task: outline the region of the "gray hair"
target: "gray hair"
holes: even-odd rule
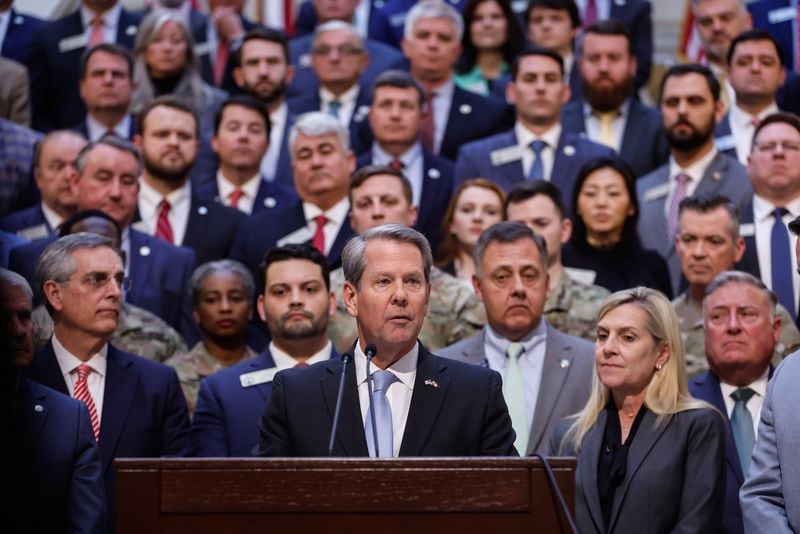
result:
[[[71,130],[55,130],[48,133],[37,142],[34,147],[33,162],[33,167],[39,167],[41,164],[41,156],[45,146],[51,142],[55,142],[64,137],[72,137],[80,140],[86,143],[87,141],[85,137],[79,132]]]
[[[449,5],[440,0],[422,0],[415,5],[408,13],[405,21],[404,30],[404,38],[408,39],[412,38],[414,29],[418,21],[422,19],[443,18],[451,22],[456,32],[456,41],[461,42],[464,31],[464,24],[463,19],[459,12]]]
[[[66,286],[68,281],[76,271],[78,267],[72,253],[81,249],[93,249],[103,247],[109,247],[123,259],[120,251],[114,247],[114,242],[109,238],[92,233],[80,232],[62,237],[47,246],[37,261],[35,269],[35,287],[40,293],[49,313],[52,315],[53,311],[44,293],[44,284],[49,281],[53,281]]]
[[[705,304],[710,295],[723,286],[732,283],[737,283],[749,285],[761,291],[770,304],[771,313],[774,316],[776,312],[776,307],[778,302],[775,293],[764,284],[762,280],[748,273],[741,271],[724,271],[720,273],[708,284],[703,301],[703,308],[705,311]]]
[[[312,51],[316,44],[320,35],[326,32],[343,30],[349,33],[358,40],[361,47],[364,48],[365,44],[363,39],[354,25],[350,23],[340,20],[331,20],[317,26],[312,36],[311,47]]]
[[[191,276],[189,281],[190,301],[194,309],[199,303],[203,283],[207,277],[218,272],[228,272],[237,276],[242,284],[246,295],[247,301],[251,303],[255,294],[255,285],[253,277],[249,270],[242,264],[238,261],[227,259],[207,262],[196,268]]]
[[[15,272],[0,267],[0,288],[6,288],[15,287],[22,291],[28,300],[32,301],[33,297],[33,292],[30,286],[24,277]]]
[[[358,289],[360,280],[366,267],[366,246],[368,242],[380,240],[412,244],[418,249],[422,257],[424,273],[426,284],[430,282],[431,269],[433,261],[430,246],[424,235],[409,227],[399,224],[391,223],[371,228],[360,235],[356,235],[348,241],[342,253],[342,266],[345,279]]]
[[[142,159],[140,150],[134,144],[129,141],[113,135],[106,135],[96,141],[90,142],[85,145],[78,154],[75,165],[78,174],[82,176],[85,169],[88,156],[95,148],[101,145],[105,145],[130,154],[134,156],[137,164],[136,176],[138,177],[142,171]]]
[[[546,272],[548,261],[548,256],[546,243],[543,237],[535,233],[523,223],[514,221],[504,221],[495,224],[483,231],[480,236],[473,252],[473,258],[475,265],[475,274],[479,279],[482,273],[480,272],[482,260],[489,245],[496,242],[505,244],[512,243],[525,239],[530,239],[535,245],[541,257],[543,268]]]
[[[299,116],[290,130],[289,135],[289,141],[290,153],[294,158],[293,149],[297,137],[302,134],[311,137],[319,137],[324,135],[333,134],[337,136],[344,152],[350,151],[349,131],[336,118],[329,114],[323,112],[315,111],[305,113]]]

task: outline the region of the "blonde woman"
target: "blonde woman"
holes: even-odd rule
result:
[[[584,409],[557,433],[551,445],[551,453],[578,456],[576,475],[576,522],[581,533],[642,532],[681,532],[708,533],[720,531],[725,485],[724,421],[722,415],[709,405],[688,396],[684,359],[677,318],[668,299],[658,291],[641,287],[616,292],[608,297],[599,313],[595,353],[596,370],[591,397]]]

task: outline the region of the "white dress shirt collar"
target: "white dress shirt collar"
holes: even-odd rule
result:
[[[52,209],[43,202],[42,201],[41,206],[42,212],[47,223],[53,231],[57,231],[58,226],[65,220]]]
[[[112,43],[116,42],[117,31],[122,10],[121,3],[116,3],[110,8],[100,15],[102,19],[102,23],[104,38],[104,42],[108,43]],[[91,30],[92,22],[97,14],[82,3],[80,10],[81,21],[86,35],[88,39],[91,34]]]
[[[549,148],[557,148],[562,132],[562,127],[560,123],[557,123],[549,129],[540,135],[535,134],[526,128],[521,122],[517,121],[514,127],[514,132],[517,138],[518,144],[522,147],[528,148],[532,142],[537,139],[541,139],[545,141]]]
[[[251,214],[253,209],[255,200],[261,183],[261,177],[258,173],[246,181],[241,186],[237,186],[227,179],[220,168],[216,176],[218,192],[220,202],[227,206],[231,206],[231,195],[237,188],[241,189],[243,195],[239,200],[237,204],[237,209],[247,214]]]
[[[414,206],[420,207],[422,192],[424,184],[424,162],[422,144],[418,141],[397,158],[403,165],[403,174],[410,182],[412,186],[412,200]],[[373,143],[372,156],[373,164],[380,165],[389,165],[395,158],[386,152],[380,147],[378,142]]]
[[[767,368],[761,376],[753,382],[746,386],[752,389],[755,393],[746,404],[746,406],[751,415],[753,421],[754,431],[754,435],[758,437],[758,425],[760,421],[761,410],[766,393],[769,377],[769,368]],[[728,417],[731,418],[735,404],[735,400],[730,395],[739,387],[725,382],[720,378],[720,389],[725,405]]]
[[[282,370],[295,367],[299,362],[293,357],[279,348],[271,341],[269,345],[270,353],[275,363],[275,367],[279,370]],[[320,362],[329,360],[331,355],[332,344],[329,340],[324,348],[311,356],[304,362],[308,365],[312,365]]]
[[[685,169],[680,167],[671,155],[669,159],[669,176],[670,196],[675,189],[676,185],[676,177],[683,172],[691,178],[687,188],[687,196],[693,195],[704,175],[708,167],[719,152],[714,145],[708,153]]]
[[[88,136],[90,141],[95,142],[104,136],[110,129],[98,122],[91,114],[87,114],[86,121]],[[131,122],[131,118],[130,114],[126,114],[122,120],[111,129],[115,135],[123,139],[128,139],[130,135]]]
[[[138,200],[138,207],[141,219],[140,224],[148,234],[155,235],[159,211],[159,205],[164,198],[170,205],[168,217],[173,233],[174,244],[178,245],[182,243],[187,229],[189,213],[191,206],[191,186],[188,179],[182,186],[165,196],[153,188],[145,179],[141,176]]]
[[[406,387],[413,391],[419,355],[419,343],[415,343],[412,349],[389,367],[387,369],[397,376],[398,380],[403,383]],[[366,382],[366,357],[357,340],[355,347],[354,356],[354,360],[356,368],[356,383],[360,385]],[[370,367],[370,372],[373,373],[379,368],[373,362]]]
[[[349,199],[345,197],[325,212],[319,206],[305,201],[302,204],[307,225],[313,235],[316,230],[316,223],[315,218],[320,215],[324,215],[328,220],[324,227],[325,247],[325,255],[329,253],[348,214],[350,208]]]
[[[356,102],[359,95],[360,87],[358,82],[341,94],[337,96],[320,84],[319,93],[321,106],[320,110],[331,115],[331,102],[335,100],[340,103],[340,107],[337,113],[337,118],[343,126],[348,127],[350,123],[355,107]]]
[[[107,370],[108,343],[104,344],[102,348],[86,362],[79,359],[62,345],[54,334],[51,338],[53,350],[60,370],[70,396],[75,397],[75,386],[78,379],[77,367],[85,363],[93,370],[87,377],[87,388],[95,405],[98,421],[102,422],[102,412],[104,396],[104,386]]]

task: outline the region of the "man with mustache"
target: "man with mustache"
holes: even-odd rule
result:
[[[670,161],[636,181],[639,210],[638,230],[643,247],[658,251],[668,262],[674,294],[682,293],[680,263],[675,248],[675,238],[678,222],[678,207],[683,198],[696,194],[721,194],[741,208],[751,199],[752,191],[746,169],[733,158],[719,152],[714,143],[713,134],[714,125],[723,115],[723,106],[719,98],[721,85],[707,67],[696,65],[676,65],[667,70],[661,83],[660,107],[664,129],[670,146]]]

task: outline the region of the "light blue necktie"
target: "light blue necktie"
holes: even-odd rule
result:
[[[743,474],[746,476],[749,468],[751,456],[755,443],[755,437],[752,416],[746,405],[749,400],[755,393],[750,387],[737,388],[730,396],[735,400],[735,404],[731,417],[731,422],[733,434]]]
[[[377,431],[378,445],[378,455],[375,450],[372,426],[372,414],[368,410],[365,426],[365,431],[370,457],[393,457],[393,429],[391,407],[386,396],[387,388],[398,379],[390,370],[378,370],[372,373],[373,381],[373,396],[370,410],[375,410],[375,423]]]
[[[341,107],[341,102],[337,100],[332,100],[329,104],[329,113],[333,116],[338,119],[339,117],[339,111]]]
[[[528,179],[533,180],[544,180],[544,168],[541,154],[543,150],[547,145],[547,143],[541,139],[537,139],[532,142],[530,146],[534,153],[534,159],[528,175]]]
[[[523,345],[518,342],[513,342],[508,345],[506,352],[507,358],[505,373],[503,380],[503,392],[516,436],[514,444],[518,452],[521,456],[525,455],[528,443],[528,424],[525,397],[525,387],[524,378],[519,365],[519,357],[524,351]]]
[[[771,213],[775,219],[771,231],[771,240],[770,244],[771,260],[772,288],[776,295],[780,304],[784,306],[790,313],[793,319],[796,319],[795,300],[793,284],[791,254],[789,242],[789,234],[782,218],[787,212],[786,208],[778,207]]]

